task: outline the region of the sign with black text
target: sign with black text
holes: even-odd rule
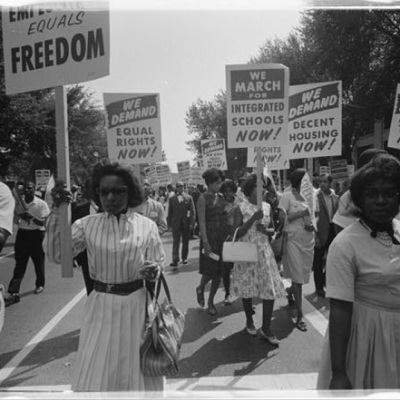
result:
[[[6,91],[8,95],[93,80],[109,74],[110,50],[109,2],[55,2],[29,4],[19,7],[2,7],[3,44]]]
[[[289,161],[286,155],[285,146],[266,146],[261,148],[262,152],[262,158],[264,166],[267,166],[269,170],[280,170],[289,169],[290,165]],[[248,148],[247,153],[247,168],[256,167],[257,163],[257,153],[256,148]]]
[[[201,140],[202,158],[205,169],[216,168],[222,170],[226,170],[227,168],[226,152],[225,145],[225,139],[204,139],[206,140]]]
[[[263,146],[287,145],[288,113],[289,75],[289,69],[281,64],[247,64],[245,65],[226,65],[227,93],[227,117],[228,139],[228,148],[265,147]]]
[[[178,162],[177,164],[177,168],[180,181],[181,181],[184,183],[189,183],[191,178],[191,170],[190,161],[184,161],[182,162]]]
[[[342,111],[341,88],[341,81],[323,83],[291,86],[289,100],[289,118],[288,155],[289,159],[309,158],[327,156],[334,156],[341,155],[342,147]]]
[[[160,110],[159,94],[138,94],[116,93],[104,93],[104,102],[106,110],[107,122],[107,133],[108,153],[110,160],[118,162],[122,164],[130,164],[153,163],[162,161],[161,135]]]

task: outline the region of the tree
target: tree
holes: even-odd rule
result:
[[[201,164],[201,140],[216,138],[222,138],[227,141],[226,93],[222,92],[216,95],[212,101],[206,101],[199,99],[191,105],[186,114],[185,122],[188,128],[188,134],[193,135],[193,138],[185,143],[189,145],[189,150],[195,154],[195,161]],[[227,148],[227,155],[228,171],[227,173],[228,177],[237,178],[242,175],[246,169],[247,153],[247,149],[231,149]]]

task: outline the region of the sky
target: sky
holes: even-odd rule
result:
[[[187,148],[186,141],[191,139],[185,121],[185,115],[190,106],[199,99],[211,101],[221,90],[225,90],[225,66],[232,64],[245,64],[254,56],[258,55],[260,48],[267,39],[286,38],[290,31],[299,25],[301,15],[296,2],[286,2],[286,8],[271,8],[271,3],[266,9],[265,2],[255,1],[251,3],[243,1],[195,1],[189,0],[168,2],[170,7],[165,7],[165,2],[153,0],[128,2],[119,0],[110,0],[110,34],[111,42],[110,75],[84,84],[99,103],[103,105],[103,93],[160,93],[162,145],[172,172],[177,172],[176,162],[191,160],[195,157]]]

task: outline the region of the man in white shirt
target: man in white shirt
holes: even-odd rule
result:
[[[6,300],[6,306],[16,303],[20,301],[19,292],[21,283],[26,271],[29,258],[31,258],[34,264],[36,276],[36,287],[33,293],[38,294],[43,291],[45,283],[45,259],[42,244],[45,233],[45,221],[50,212],[49,208],[46,202],[34,195],[35,191],[35,185],[33,181],[29,181],[24,184],[23,193],[26,206],[26,210],[18,215],[20,219],[15,244],[15,259],[16,263],[12,280],[10,282],[8,290],[9,296]]]

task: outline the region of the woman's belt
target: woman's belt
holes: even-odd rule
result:
[[[134,281],[125,283],[117,284],[109,284],[97,281],[94,281],[94,290],[98,292],[120,295],[128,295],[144,287],[144,280],[136,280]]]

